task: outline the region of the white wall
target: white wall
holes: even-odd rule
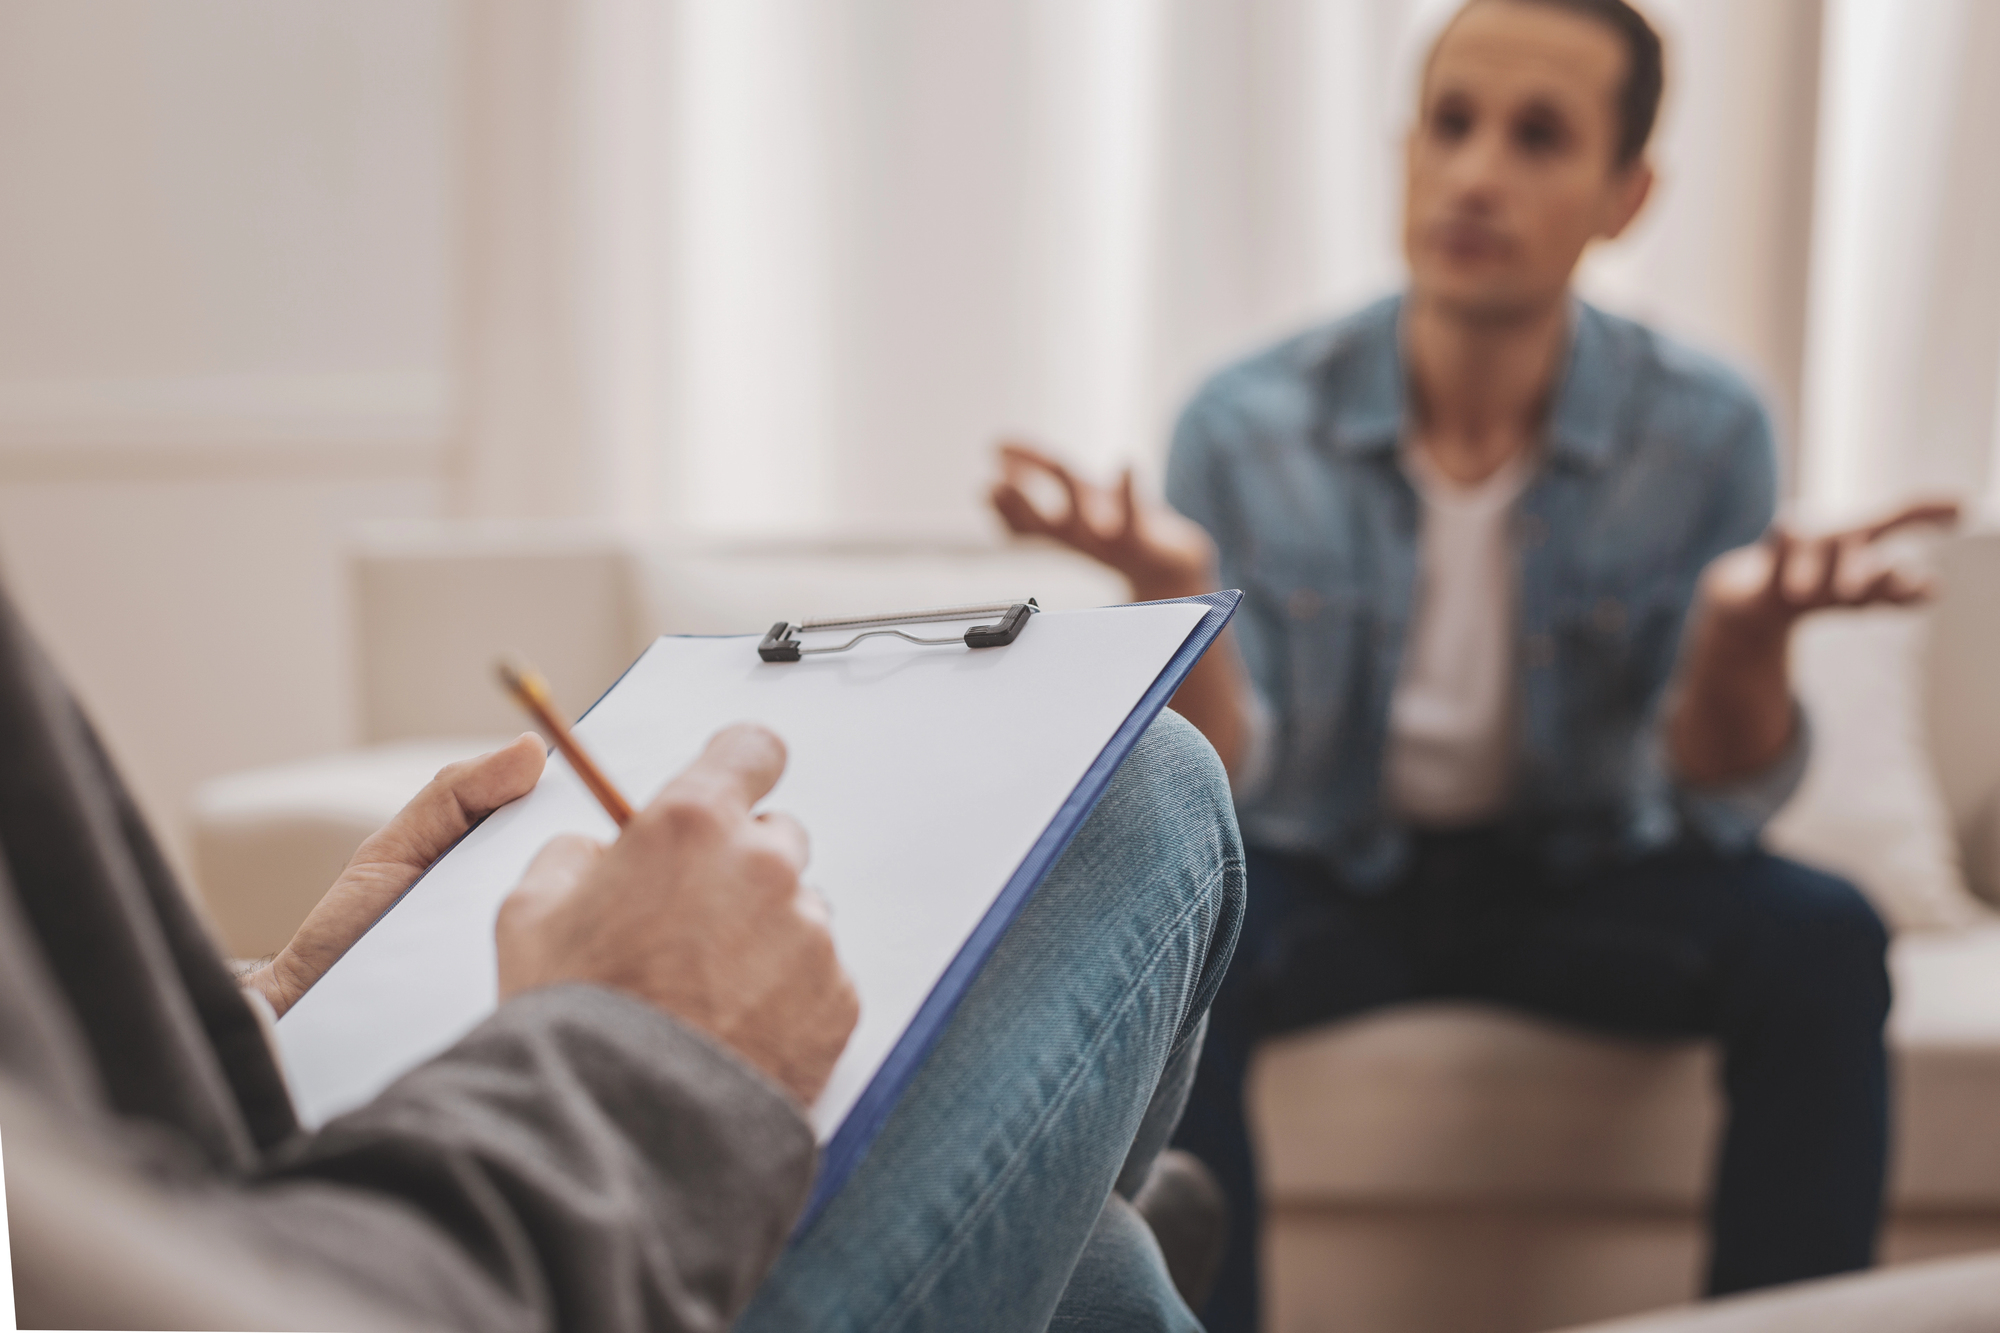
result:
[[[550,378],[535,401],[564,402],[584,457],[630,459],[634,439],[652,440],[653,471],[621,490],[689,527],[739,531],[829,524],[940,522],[979,528],[994,435],[1029,432],[1093,469],[1159,461],[1176,411],[1202,373],[1226,358],[1394,287],[1400,279],[1400,145],[1422,49],[1455,0],[975,0],[944,6],[888,0],[585,0],[553,9],[507,0],[478,11],[513,46],[555,51],[574,141],[548,176],[576,186],[568,246],[591,299],[571,306],[596,384]],[[1586,289],[1739,358],[1766,385],[1786,427],[1796,423],[1804,369],[1822,0],[1654,0],[1671,42],[1672,92],[1659,138],[1663,185],[1637,234],[1591,259]],[[574,493],[514,449],[487,460],[517,512],[574,513]],[[620,349],[652,375],[601,374]]]
[[[1817,107],[1823,19],[1821,0],[1649,0],[1667,44],[1669,85],[1652,150],[1659,177],[1653,201],[1626,237],[1591,254],[1582,285],[1594,297],[1729,357],[1762,384],[1788,446],[1796,443],[1805,366],[1807,298],[1813,231]]]
[[[1988,520],[2000,520],[2000,346],[2000,85],[1992,75],[2000,56],[2000,7],[1989,0],[1828,0],[1828,45],[1818,189],[1823,224],[1814,253],[1813,371],[1806,390],[1806,417],[1816,448],[1802,471],[1803,495],[1814,511],[1846,518],[1881,506],[1885,498],[1944,493],[1988,500]]]
[[[1096,467],[1159,457],[1174,409],[1207,365],[1396,281],[1397,141],[1416,44],[1452,0],[569,0],[0,0],[0,568],[94,709],[166,832],[199,776],[343,743],[353,724],[339,550],[358,520],[443,513],[578,517],[740,532],[869,524],[979,526],[991,435],[1027,429]],[[2000,358],[1989,86],[1974,77],[2000,37],[1988,0],[1653,0],[1674,45],[1660,197],[1631,240],[1590,260],[1589,289],[1736,355],[1765,381],[1789,426],[1805,403],[1806,493],[1875,505],[1913,484],[2000,487],[1994,369]]]
[[[0,534],[7,584],[96,720],[157,829],[179,855],[182,811],[190,788],[205,776],[346,745],[353,735],[352,670],[338,549],[344,533],[357,518],[427,513],[434,508],[434,483],[412,478],[167,476],[152,478],[0,482]]]
[[[356,520],[436,512],[454,411],[457,7],[448,0],[6,0],[0,7],[0,510],[0,572],[105,731],[157,826],[178,849],[182,802],[201,776],[345,743],[354,719],[338,549]]]

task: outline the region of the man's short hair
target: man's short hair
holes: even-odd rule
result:
[[[1614,158],[1616,166],[1627,167],[1638,159],[1647,146],[1656,121],[1664,87],[1664,56],[1661,38],[1645,17],[1626,0],[1507,0],[1511,3],[1541,4],[1595,20],[1611,28],[1622,41],[1627,51],[1627,70],[1616,100],[1620,126]],[[1485,0],[1469,0],[1468,7]]]

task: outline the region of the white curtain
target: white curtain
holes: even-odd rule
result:
[[[1811,307],[1811,356],[1806,405],[1808,450],[1800,476],[1805,507],[1832,517],[1878,508],[1889,498],[1940,492],[1987,500],[1989,515],[1997,516],[1996,384],[2000,384],[2000,79],[2000,6],[1989,0],[1828,0]]]
[[[466,433],[458,492],[468,513],[595,514],[698,532],[984,529],[978,498],[995,434],[1024,431],[1095,468],[1158,462],[1175,409],[1206,369],[1250,346],[1392,288],[1399,279],[1399,147],[1417,56],[1452,0],[482,0],[468,8]],[[1801,495],[1823,511],[1878,506],[1913,490],[1992,487],[2000,333],[2000,97],[2000,5],[1973,0],[1654,0],[1670,45],[1670,95],[1658,145],[1663,187],[1635,234],[1588,261],[1585,291],[1730,355],[1762,382],[1796,451]]]

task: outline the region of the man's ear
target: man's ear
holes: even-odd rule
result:
[[[1619,171],[1620,178],[1613,184],[1613,196],[1606,224],[1599,236],[1605,240],[1614,240],[1626,230],[1641,212],[1650,195],[1656,176],[1649,159],[1642,158]]]

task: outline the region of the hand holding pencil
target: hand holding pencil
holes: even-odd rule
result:
[[[497,664],[497,672],[504,687],[531,716],[618,826],[623,829],[634,817],[631,806],[576,741],[556,712],[545,680],[531,666],[504,659]]]
[[[496,929],[501,997],[568,982],[606,985],[635,994],[717,1039],[808,1107],[818,1098],[858,1019],[859,999],[833,948],[825,904],[800,879],[809,854],[806,833],[789,815],[753,811],[785,769],[785,746],[770,730],[746,723],[728,727],[711,739],[700,757],[636,814],[554,715],[546,687],[531,670],[507,665],[501,676],[622,829],[609,847],[579,834],[557,837],[544,848],[503,906]]]

